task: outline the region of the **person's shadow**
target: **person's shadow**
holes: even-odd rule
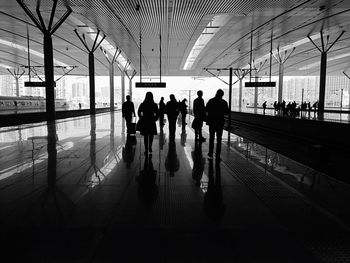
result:
[[[215,221],[220,221],[226,210],[226,206],[223,201],[222,189],[221,184],[221,169],[219,163],[215,163],[215,177],[214,175],[213,160],[210,160],[209,162],[208,187],[204,197],[204,210],[208,217]]]
[[[203,158],[202,149],[202,145],[200,142],[196,142],[195,145],[194,151],[191,152],[192,160],[193,160],[192,177],[195,182],[196,187],[197,186],[200,186],[201,182],[201,179],[204,171],[205,163],[205,158]]]
[[[154,169],[151,155],[145,158],[143,170],[141,170],[139,175],[136,179],[138,183],[138,195],[139,199],[143,202],[146,208],[147,209],[151,209],[153,204],[156,200],[158,196],[158,187],[156,183],[157,171],[155,170]]]
[[[181,145],[184,146],[185,146],[186,141],[187,137],[186,129],[185,126],[182,126],[181,141]]]
[[[123,160],[126,164],[129,169],[130,165],[134,160],[135,153],[136,149],[136,137],[134,136],[130,136],[128,133],[125,145],[122,150],[122,156]]]
[[[165,167],[166,169],[169,173],[170,177],[174,177],[176,171],[178,171],[180,166],[179,160],[177,156],[176,150],[176,146],[175,142],[171,141],[168,146],[168,152],[167,156],[165,160]]]

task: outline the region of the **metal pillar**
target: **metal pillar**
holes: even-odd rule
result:
[[[110,63],[109,71],[110,83],[110,111],[114,112],[114,64],[112,63]]]
[[[105,34],[97,44],[98,39],[100,34],[100,30],[98,30],[91,49],[89,48],[85,39],[85,35],[83,33],[81,38],[76,28],[74,31],[88,52],[89,72],[89,86],[90,95],[89,93],[90,99],[90,113],[91,115],[96,113],[95,106],[95,78],[94,57],[94,53],[96,50],[100,45],[105,38]]]
[[[54,78],[53,56],[53,53],[52,38],[50,33],[45,33],[44,36],[44,64],[45,76],[45,80],[46,86],[45,84],[46,104],[46,109],[47,119],[50,120],[55,120],[55,99]]]
[[[278,93],[278,97],[277,101],[281,103],[283,100],[283,86],[284,68],[284,64],[289,58],[295,50],[295,46],[292,51],[288,54],[290,55],[287,54],[288,52],[286,49],[282,55],[278,47],[277,50],[277,57],[274,53],[273,55],[276,60],[279,64],[279,74]]]
[[[324,110],[325,100],[326,81],[327,69],[327,52],[321,52],[321,56],[320,75],[320,79],[319,94],[318,107],[318,111],[322,111]]]
[[[238,79],[239,81],[239,100],[238,104],[239,110],[241,109],[242,105],[242,98],[243,84],[243,80],[248,73],[250,73],[250,70],[244,69],[235,69],[234,73]]]
[[[243,79],[242,77],[239,81],[239,100],[238,105],[240,110],[242,106],[242,99],[243,83]]]
[[[16,95],[18,98],[19,94],[19,80],[25,72],[23,69],[21,73],[19,72],[19,68],[13,70],[13,71],[12,73],[8,67],[7,70],[13,77],[14,77],[16,86]]]
[[[254,87],[254,108],[256,109],[258,105],[258,86]],[[258,71],[256,71],[255,78],[255,82],[258,82]]]
[[[129,95],[132,101],[132,79],[129,79]]]
[[[329,41],[329,34],[327,37],[327,41],[325,45],[325,43],[323,35],[323,31],[321,29],[320,33],[321,39],[321,47],[318,47],[315,43],[311,38],[310,36],[307,36],[311,43],[320,51],[321,55],[320,76],[319,96],[318,105],[318,113],[324,113],[325,97],[326,84],[327,64],[327,54],[328,52],[333,46],[341,37],[345,32],[346,31],[342,31],[332,44],[329,45],[329,47],[328,48]]]
[[[283,91],[283,85],[284,69],[284,65],[283,63],[279,63],[279,75],[278,92],[278,102],[282,103]]]
[[[46,117],[48,121],[55,120],[55,100],[54,79],[53,56],[53,51],[52,40],[51,36],[61,25],[70,14],[72,11],[70,7],[66,6],[67,10],[57,21],[53,26],[53,24],[56,8],[58,0],[53,0],[53,4],[48,25],[45,25],[44,21],[41,15],[40,6],[40,0],[37,0],[36,11],[38,18],[33,14],[31,10],[27,7],[23,0],[16,0],[17,2],[22,8],[34,23],[40,30],[44,35],[44,56],[45,78],[46,106]]]
[[[122,104],[125,102],[125,75],[124,71],[121,70],[121,90]]]
[[[57,140],[57,136],[55,122],[53,121],[49,121],[47,125],[47,151],[48,155],[47,166],[47,174],[48,186],[53,188],[56,184],[56,180],[57,160],[57,146],[56,144]]]
[[[304,100],[304,88],[302,88],[302,93],[301,104],[303,104]]]
[[[229,70],[229,110],[231,115],[232,107],[232,82],[233,74],[233,70],[231,67]],[[228,124],[229,128],[228,131],[230,134],[231,124],[231,118],[229,114]]]

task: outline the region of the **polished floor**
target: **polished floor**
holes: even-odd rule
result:
[[[248,159],[233,147],[223,146],[222,163],[207,160],[208,143],[195,144],[193,131],[188,124],[185,128],[177,127],[175,143],[168,143],[168,125],[164,126],[154,140],[152,155],[145,156],[142,137],[126,137],[120,113],[91,116],[58,121],[55,125],[38,124],[4,129],[0,132],[0,262],[350,262],[350,243],[349,226],[337,217]]]

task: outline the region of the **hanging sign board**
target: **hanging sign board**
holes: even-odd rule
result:
[[[166,83],[164,82],[136,82],[136,86],[134,87],[139,88],[166,88]]]
[[[24,82],[24,86],[27,87],[46,87],[46,82],[32,82],[26,81],[28,82]],[[53,87],[56,87],[56,82],[53,82]]]
[[[276,87],[276,82],[245,82],[245,87]]]

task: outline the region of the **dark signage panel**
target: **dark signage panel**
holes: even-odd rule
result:
[[[164,82],[158,82],[160,83],[154,82],[136,82],[136,86],[134,87],[139,88],[166,88],[166,83]]]
[[[276,82],[245,82],[245,87],[276,87]]]
[[[46,82],[31,82],[27,81],[29,82],[24,82],[24,86],[27,87],[44,87],[46,86]],[[56,87],[56,82],[53,82],[53,86]]]

